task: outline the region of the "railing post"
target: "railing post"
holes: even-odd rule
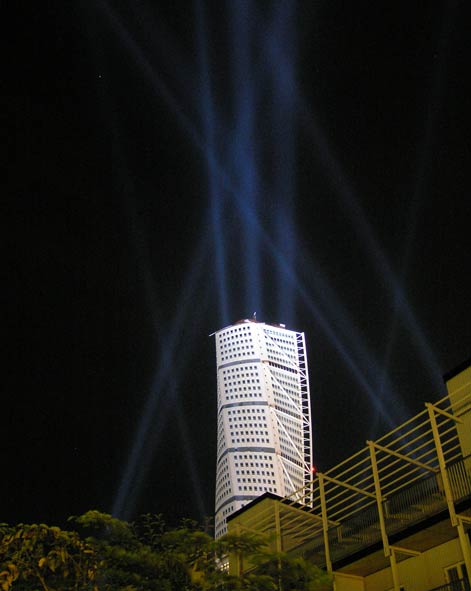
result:
[[[239,578],[242,574],[243,565],[242,564],[242,556],[240,550],[234,550],[233,552],[235,556],[236,560],[235,561],[235,571],[236,569],[235,575]],[[240,537],[241,533],[241,527],[239,523],[238,523],[236,527],[236,531],[238,536]]]
[[[332,574],[332,564],[330,556],[330,548],[328,536],[328,528],[329,530],[328,521],[327,508],[326,504],[324,479],[323,474],[319,473],[317,474],[319,481],[319,492],[321,504],[322,519],[323,527],[323,535],[325,551],[326,567],[328,573]]]
[[[384,554],[387,558],[391,554],[388,537],[385,524],[383,509],[383,501],[379,476],[378,467],[377,469],[376,453],[373,441],[367,441],[370,453],[370,458],[374,481],[375,489],[375,495],[377,504],[379,521],[384,551]]]
[[[280,515],[280,511],[278,503],[274,503],[275,516],[276,538],[276,552],[281,553],[283,549],[282,539],[281,524]]]
[[[400,584],[398,571],[396,557],[394,549],[392,549],[389,556],[390,560],[392,576],[393,580],[393,587],[394,591],[400,591]]]
[[[449,480],[439,432],[433,405],[430,403],[425,403],[429,415],[439,466],[446,500],[448,507],[451,523],[453,526],[457,526],[457,521],[451,488]]]
[[[457,527],[460,544],[468,576],[471,574],[471,545],[468,537],[466,534],[463,523],[464,520],[458,515],[457,518],[458,523]],[[469,518],[465,520],[468,521]]]
[[[420,556],[421,552],[414,550],[408,549],[401,547],[390,545],[390,559],[391,569],[393,580],[393,585],[394,591],[400,591],[401,587],[400,586],[399,573],[397,565],[396,553],[400,553],[408,556]]]
[[[280,514],[280,509],[278,503],[274,503],[275,516],[276,538],[276,549],[278,556],[278,590],[282,591],[282,581],[281,570],[282,566],[281,561],[281,553],[283,550],[282,536]]]

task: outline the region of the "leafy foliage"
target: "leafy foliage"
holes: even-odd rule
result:
[[[168,529],[161,515],[146,515],[131,524],[97,511],[89,511],[82,516],[69,519],[79,533],[42,525],[19,525],[13,528],[0,523],[0,591],[73,591],[298,591],[331,590],[330,579],[321,571],[301,558],[292,558],[283,554],[268,553],[262,539],[254,534],[231,535],[215,540],[193,522],[185,519],[178,528]],[[219,567],[230,554],[241,564],[259,565],[250,572],[235,577]]]
[[[18,589],[37,588],[38,584],[44,591],[51,591],[58,588],[62,591],[77,590],[96,590],[95,578],[97,570],[97,563],[94,549],[80,538],[76,532],[64,531],[57,527],[52,527],[42,524],[25,525],[21,524],[11,528],[3,527],[1,531],[0,548],[0,587],[2,591],[8,591],[13,588]]]
[[[87,542],[95,548],[99,562],[99,571],[97,579],[100,591],[130,591],[135,589],[141,591],[155,591],[159,590],[172,591],[180,586],[183,591],[186,587],[186,572],[179,561],[160,550],[154,549],[141,541],[132,525],[128,523],[115,518],[110,515],[96,511],[90,511],[72,520],[82,529],[92,534],[87,538]]]
[[[279,553],[271,556],[262,566],[262,571],[273,580],[278,580],[279,587],[284,591],[329,591],[332,587],[332,577],[308,561],[301,557],[293,557],[285,553]]]

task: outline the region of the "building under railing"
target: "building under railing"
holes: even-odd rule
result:
[[[376,441],[368,441],[366,447],[326,472],[316,474],[311,483],[283,499],[267,494],[233,516],[229,523],[231,531],[251,530],[266,535],[272,546],[288,552],[301,553],[315,563],[331,572],[341,564],[369,548],[384,549],[383,558],[391,557],[391,565],[396,564],[396,556],[407,554],[407,550],[393,546],[396,540],[413,527],[443,515],[460,533],[460,540],[463,544],[464,527],[471,524],[470,512],[459,514],[464,503],[471,508],[471,454],[469,441],[471,432],[471,389],[467,383],[467,388],[456,398],[447,396],[434,404],[426,403],[424,410]]]

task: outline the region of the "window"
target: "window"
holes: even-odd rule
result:
[[[468,588],[468,585],[464,584],[469,584],[469,580],[467,571],[464,562],[460,562],[444,569],[446,582],[450,584],[451,591],[461,591]]]

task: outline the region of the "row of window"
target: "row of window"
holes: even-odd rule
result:
[[[261,386],[257,385],[253,385],[248,387],[247,386],[243,386],[231,388],[227,388],[225,391],[226,396],[231,393],[240,392],[248,392],[246,391],[252,392],[256,395],[259,395],[254,393],[256,392],[254,391],[261,391]]]
[[[230,425],[230,437],[237,436],[252,436],[257,435],[268,436],[269,434],[267,430],[252,429],[240,430],[232,430],[232,427],[237,428],[236,424],[235,426]],[[259,425],[263,428],[264,426],[266,429],[266,425]],[[243,427],[247,425],[239,425],[239,427]],[[250,425],[251,427],[255,427],[255,425]]]
[[[293,426],[284,423],[284,428],[285,426],[286,431],[290,436],[293,441],[296,445],[300,445],[303,441],[302,432],[301,433],[298,426]],[[279,437],[283,437],[284,433],[282,431]]]
[[[291,447],[287,447],[286,445],[280,444],[281,456],[286,458],[291,461],[295,461],[299,458],[295,450]]]
[[[249,326],[241,326],[239,327],[231,327],[231,329],[219,336],[219,346],[221,355],[221,359],[223,362],[231,359],[241,358],[240,357],[255,353]]]
[[[259,398],[259,399],[263,397],[262,393],[260,392],[256,392],[250,391],[248,392],[236,394],[227,394],[226,396],[226,400],[251,399],[256,397]]]
[[[257,416],[253,415],[254,416],[240,417],[228,417],[229,427],[230,429],[237,428],[248,428],[246,427],[254,428],[258,427],[263,428],[267,428],[267,422],[266,418],[262,415]]]
[[[283,412],[283,413],[299,420],[300,413],[301,411],[296,408],[279,397],[275,397],[274,400],[276,409]]]
[[[222,513],[224,517],[230,514],[232,514],[233,510],[233,506],[231,503],[230,505],[223,509]]]
[[[267,437],[240,437],[238,438],[236,437],[231,439],[231,443],[235,444],[244,443],[270,443],[270,439]]]
[[[295,349],[293,352],[293,347],[288,347],[281,345],[276,346],[272,346],[268,345],[267,347],[267,351],[269,355],[271,354],[275,356],[280,356],[284,358],[297,359],[297,352]]]
[[[222,342],[230,342],[235,340],[239,341],[243,340],[245,342],[252,342],[252,337],[250,333],[249,334],[245,334],[242,336],[238,331],[237,334],[231,333],[225,335],[221,335],[219,339],[221,343]]]
[[[262,460],[270,461],[272,460],[272,456],[265,454],[256,454],[246,453],[244,454],[234,454],[234,460],[257,460],[261,461]]]
[[[266,492],[264,491],[272,492],[276,492],[276,488],[269,486],[258,486],[246,485],[242,485],[238,487],[239,492],[240,491],[252,491],[257,492],[255,491],[262,492]]]
[[[232,377],[232,374],[237,374],[237,376],[242,376],[244,375],[249,376],[253,376],[257,375],[258,371],[249,371],[252,370],[258,370],[258,365],[248,365],[244,364],[235,368],[226,368],[222,370],[222,374],[230,379]]]
[[[251,345],[244,345],[228,344],[224,344],[221,349],[227,349],[227,351],[221,351],[221,355],[223,356],[228,354],[234,351],[255,353],[254,347]]]
[[[285,390],[296,395],[296,399],[299,395],[299,384],[296,376],[294,380],[288,381],[276,375],[276,379],[272,381],[275,388],[277,385],[280,389]]]
[[[256,380],[253,376],[259,375],[254,372],[246,373],[240,373],[235,376],[224,376],[223,378],[225,382],[229,382],[231,385],[236,384],[241,385],[239,384],[254,383],[259,383],[260,381],[257,377]],[[238,378],[243,378],[247,378],[246,380],[242,379],[235,379]]]
[[[292,416],[300,417],[304,412],[304,410],[307,415],[309,408],[303,409],[302,402],[298,395],[300,392],[294,392],[295,396],[289,396],[288,398],[286,391],[282,390],[279,388],[274,388],[273,397],[275,407]]]
[[[230,428],[245,427],[249,426],[252,427],[266,427],[267,423],[265,416],[263,414],[259,415],[254,414],[252,415],[248,414],[247,416],[239,417],[228,417],[228,422],[233,424],[228,425]],[[261,421],[259,423],[255,421]]]
[[[235,467],[249,468],[268,467],[272,469],[273,469],[273,463],[270,461],[260,462],[254,461],[256,462],[240,461],[235,461]],[[234,455],[235,459],[239,457]],[[251,454],[249,457],[252,458]]]
[[[260,423],[256,423],[252,421],[241,421],[233,424],[229,424],[230,434],[231,436],[236,435],[264,435],[268,436],[267,426],[266,421]],[[229,423],[231,420],[229,417]]]
[[[235,408],[236,409],[229,409],[228,411],[228,415],[253,415],[256,413],[262,413],[266,410],[263,408],[243,408],[239,409]]]
[[[229,485],[218,489],[218,495],[216,499],[216,504],[220,504],[225,498],[232,496],[232,487]]]
[[[298,370],[294,367],[290,366],[287,366],[286,363],[278,363],[274,361],[270,360],[268,362],[270,366],[282,371],[287,372],[298,374]]]
[[[268,328],[265,328],[264,333],[268,336],[274,341],[294,345],[296,345],[296,341],[295,334],[286,332],[274,331]]]
[[[235,351],[237,352],[233,352],[221,355],[221,361],[224,362],[232,360],[237,360],[247,356],[248,352],[244,351]],[[254,353],[252,350],[250,353]]]
[[[249,475],[256,476],[259,478],[253,480],[248,477],[247,482],[270,482],[275,483],[275,481],[265,480],[264,477],[261,481],[260,478],[262,476],[269,476],[274,477],[274,471],[256,470],[247,471],[245,470],[236,470],[236,475]],[[246,482],[244,477],[241,482]],[[241,481],[238,477],[237,482]]]

